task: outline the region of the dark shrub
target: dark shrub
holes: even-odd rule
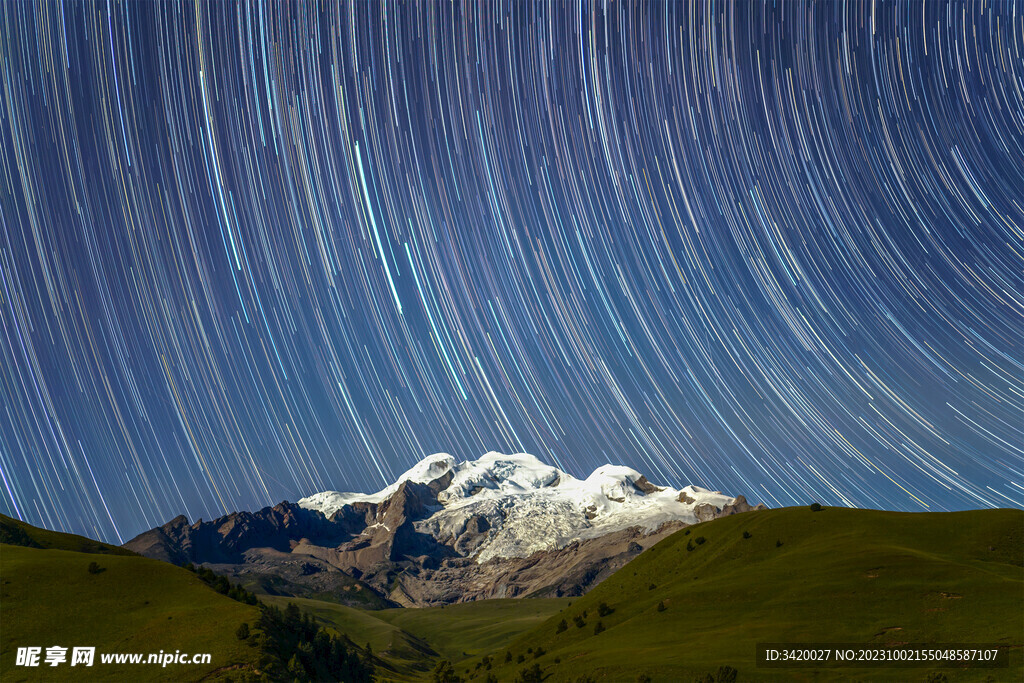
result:
[[[657,587],[655,584],[651,583],[648,588],[648,590],[653,590],[657,588]]]
[[[665,605],[663,600],[658,602],[657,608],[656,608],[658,612],[662,612],[666,610],[667,609]]]
[[[696,545],[700,545],[704,544],[706,540],[704,536],[700,536],[695,539]]]
[[[244,640],[248,638],[250,634],[250,631],[248,623],[242,623],[236,631],[236,637],[240,640]]]
[[[534,654],[534,659],[537,659],[543,656],[546,652],[543,647],[539,647],[534,651],[533,656]]]
[[[745,530],[742,535],[744,539],[748,539],[752,537],[752,536],[749,531],[747,531]]]
[[[87,569],[90,574],[98,574],[106,570],[101,567],[97,562],[93,561],[94,562],[90,562]]]
[[[538,663],[534,663],[532,667],[521,669],[518,674],[515,683],[540,683],[544,680],[543,671]]]
[[[525,660],[525,655],[521,653],[516,657],[516,662],[519,663],[523,663]]]
[[[432,679],[433,683],[461,683],[462,679],[455,671],[450,661],[446,660],[440,660],[432,671]]]
[[[512,661],[513,657],[510,651],[508,653],[507,651],[504,659],[505,663],[509,663]]]
[[[598,621],[594,629],[594,635],[598,635],[599,634],[605,630],[605,628],[602,622]]]
[[[652,681],[651,676],[645,673],[642,673],[637,675],[636,679],[636,683],[651,683]]]
[[[810,510],[814,512],[817,512],[822,510],[822,506],[818,503],[816,502],[810,505]]]
[[[581,615],[577,615],[573,617],[573,621],[577,628],[582,628],[587,624]]]
[[[562,619],[559,623],[556,628],[556,633],[561,633],[567,630],[568,626],[566,620]]]
[[[716,683],[735,683],[738,672],[735,668],[725,665],[719,668],[715,678]]]
[[[782,546],[783,544],[784,543],[780,540],[777,540],[776,545],[777,548]]]
[[[601,602],[598,607],[599,616],[607,616],[614,612],[614,609],[610,608],[605,602]]]
[[[686,548],[688,551],[692,551],[696,548],[695,547],[692,540],[688,540]]]

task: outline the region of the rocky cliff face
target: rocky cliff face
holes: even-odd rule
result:
[[[442,453],[424,460],[377,494],[320,493],[293,504],[286,502],[251,513],[239,511],[212,521],[191,523],[182,515],[125,543],[125,547],[144,555],[178,564],[203,562],[257,590],[273,594],[330,596],[342,603],[374,608],[396,604],[416,606],[505,597],[581,595],[664,536],[686,525],[755,509],[741,496],[734,498],[693,486],[678,491],[655,486],[629,468],[605,466],[583,481],[543,464],[531,456],[489,454],[477,461],[458,464]]]

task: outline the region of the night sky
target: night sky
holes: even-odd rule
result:
[[[1024,4],[1017,2],[536,3],[498,2],[331,5],[7,2],[0,4],[0,511],[43,526],[119,542],[184,512],[193,520],[298,498],[323,489],[376,490],[429,452],[474,459],[488,451],[529,452],[579,477],[606,462],[631,466],[658,484],[698,484],[777,507],[811,502],[912,511],[1024,506]]]

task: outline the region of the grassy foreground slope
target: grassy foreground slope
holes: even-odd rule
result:
[[[739,670],[738,680],[927,680],[931,672],[943,672],[949,680],[1024,680],[1021,648],[1024,636],[1024,510],[992,510],[945,513],[902,513],[836,508],[787,508],[737,515],[690,527],[658,544],[560,613],[491,654],[492,670],[476,669],[477,658],[454,662],[460,675],[469,667],[476,681],[491,673],[500,681],[513,680],[519,671],[538,662],[548,683],[583,680],[634,681],[643,673],[655,681],[692,681],[727,665]],[[909,643],[998,643],[1011,646],[1011,669],[773,669],[755,667],[755,645],[760,642],[846,642],[872,644],[899,641]]]
[[[43,680],[198,680],[216,671],[238,666],[251,669],[258,653],[234,634],[239,625],[258,621],[258,608],[240,603],[215,592],[190,572],[169,564],[137,556],[103,555],[6,545],[0,546],[0,613],[3,623],[0,644],[0,681]],[[160,652],[211,653],[210,665],[101,665],[100,653],[156,653]],[[68,664],[30,668],[15,666],[17,647],[31,646],[46,648],[55,645],[68,647]],[[69,665],[73,646],[97,646],[96,663],[86,671]],[[104,571],[90,573],[87,566],[95,560]]]
[[[291,604],[282,609],[259,603],[255,596],[204,567],[179,567],[80,537],[41,530],[0,515],[0,681],[201,681],[344,681],[348,683],[371,683],[375,659],[342,634],[331,633]],[[93,665],[72,663],[75,647],[95,647]],[[18,648],[38,648],[37,666],[18,664]],[[46,652],[56,647],[63,648],[63,661],[47,662]],[[106,662],[104,655],[122,658],[120,662]],[[152,664],[149,655],[160,655]]]

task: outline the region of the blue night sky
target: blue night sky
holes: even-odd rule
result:
[[[426,454],[443,451],[468,460],[491,450],[529,452],[579,477],[605,462],[631,466],[663,485],[693,483],[778,506],[810,502],[907,511],[1024,506],[1024,6],[1017,2],[482,3],[416,4],[7,2],[0,12],[0,511],[43,526],[117,542],[180,514],[206,518],[328,490],[376,490]]]

